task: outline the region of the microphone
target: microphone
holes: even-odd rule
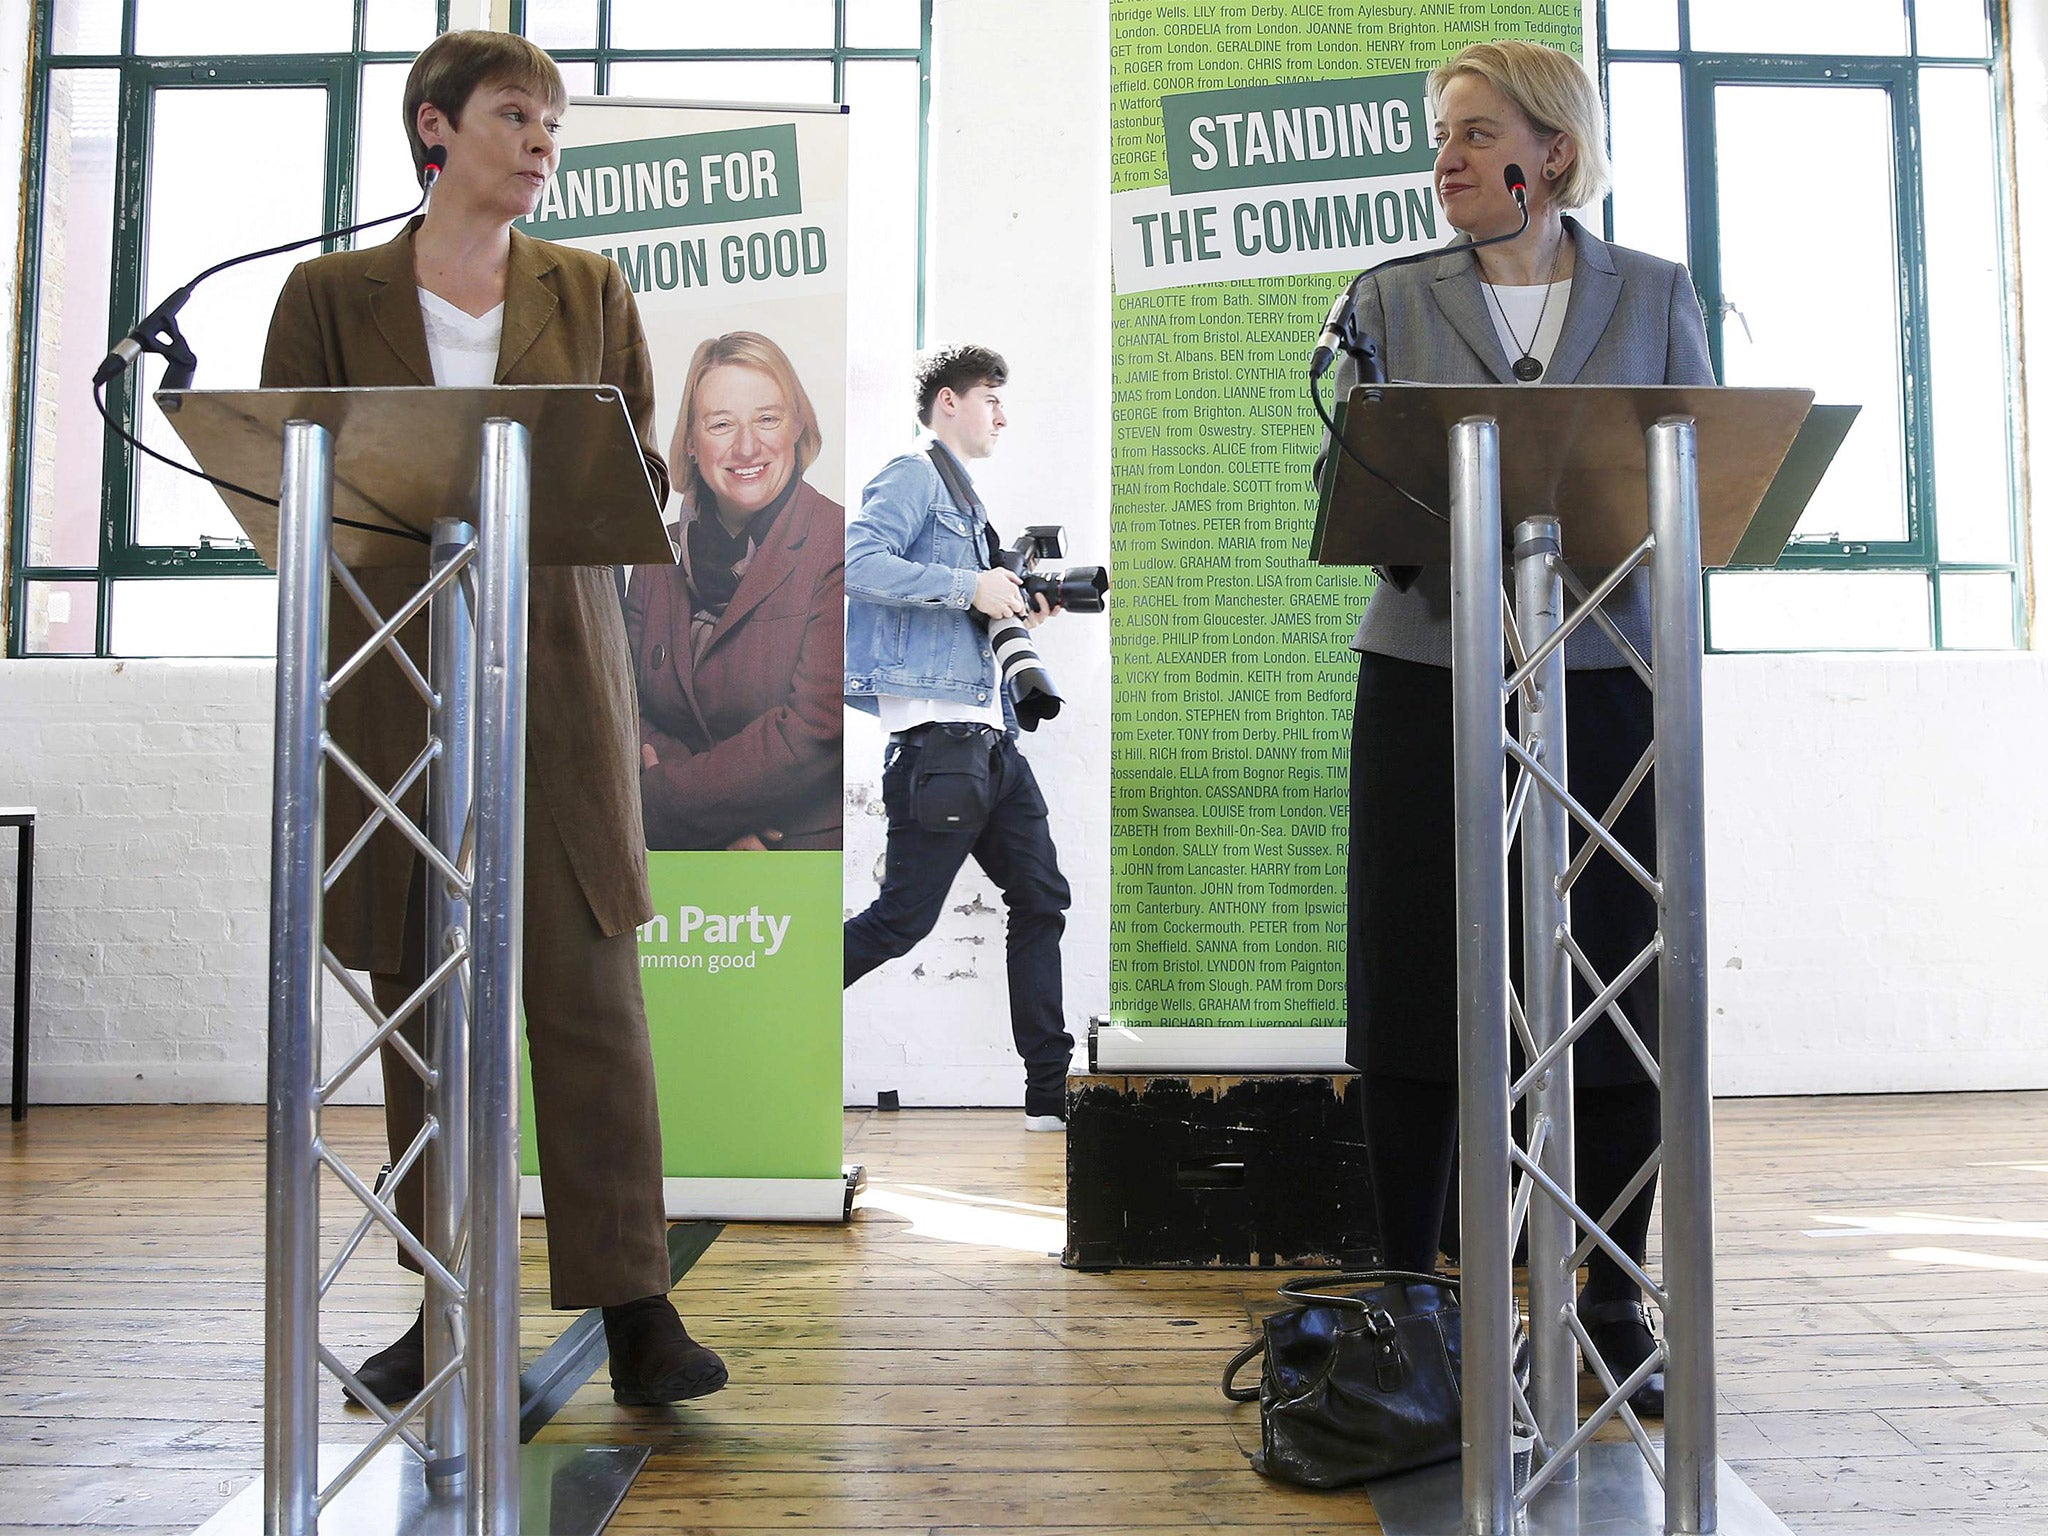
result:
[[[196,357],[177,324],[177,316],[198,285],[223,270],[309,245],[342,237],[411,216],[425,207],[448,158],[444,146],[434,146],[426,152],[420,201],[404,211],[230,258],[211,266],[173,292],[142,318],[110,351],[96,370],[93,381],[96,390],[111,383],[146,353],[164,357],[167,366],[160,387],[168,391],[191,388],[196,369]]]
[[[1504,181],[1521,214],[1521,225],[1511,233],[1470,242],[1465,246],[1449,245],[1390,259],[1357,274],[1332,306],[1311,361],[1310,380],[1312,386],[1324,376],[1340,349],[1353,357],[1363,369],[1378,366],[1377,352],[1371,338],[1362,337],[1357,329],[1355,306],[1356,289],[1365,278],[1380,272],[1432,260],[1443,256],[1509,242],[1520,237],[1529,228],[1526,179],[1520,166],[1512,163],[1505,168]],[[1383,372],[1377,378],[1362,378],[1361,382],[1386,382]]]

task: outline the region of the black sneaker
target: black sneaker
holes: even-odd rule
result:
[[[1617,1384],[1626,1380],[1652,1355],[1657,1346],[1646,1307],[1641,1301],[1616,1301],[1581,1306],[1578,1312],[1590,1338]],[[1649,1375],[1628,1400],[1629,1407],[1640,1417],[1663,1419],[1665,1399],[1665,1373],[1661,1367]]]
[[[408,1330],[392,1344],[368,1357],[356,1371],[357,1380],[387,1407],[397,1407],[418,1395],[424,1386],[423,1310]],[[368,1407],[353,1390],[345,1387],[343,1395],[346,1403]]]

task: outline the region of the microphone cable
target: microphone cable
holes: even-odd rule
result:
[[[1526,194],[1526,179],[1520,166],[1512,163],[1503,170],[1506,187],[1521,212],[1521,223],[1515,231],[1462,245],[1452,244],[1386,261],[1355,275],[1332,307],[1311,362],[1308,384],[1311,401],[1330,438],[1360,469],[1439,522],[1449,525],[1449,515],[1434,507],[1364,459],[1344,440],[1320,395],[1319,383],[1340,350],[1353,357],[1365,374],[1369,363],[1373,377],[1361,377],[1362,384],[1387,383],[1371,339],[1356,335],[1355,293],[1365,278],[1381,272],[1513,241],[1526,232],[1530,223]]]
[[[425,208],[447,160],[445,147],[435,146],[427,150],[421,199],[404,211],[229,258],[207,268],[171,294],[139,322],[111,350],[95,372],[92,387],[96,410],[110,432],[140,453],[192,477],[270,507],[279,507],[279,500],[181,462],[144,443],[112,415],[105,401],[105,389],[147,353],[166,358],[163,389],[189,389],[196,369],[196,358],[177,324],[177,315],[200,283],[229,268],[332,239],[338,239],[415,215]],[[430,536],[413,529],[395,529],[336,516],[332,519],[337,525],[430,544]]]

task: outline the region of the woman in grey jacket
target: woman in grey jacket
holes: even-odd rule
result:
[[[1503,175],[1511,163],[1529,169],[1529,227],[1520,239],[1366,277],[1356,296],[1361,327],[1379,342],[1389,378],[1436,383],[1712,384],[1700,304],[1683,267],[1601,241],[1566,214],[1596,202],[1607,184],[1601,104],[1593,81],[1571,56],[1533,44],[1503,41],[1469,47],[1430,75],[1438,147],[1434,181],[1449,222],[1471,241],[1514,232],[1521,218]],[[1348,1058],[1361,1071],[1366,1132],[1388,1266],[1428,1271],[1436,1260],[1456,1137],[1456,1018],[1449,569],[1427,566],[1404,591],[1384,580],[1373,593],[1352,645],[1361,657],[1352,751]],[[1575,1046],[1577,1194],[1587,1210],[1606,1211],[1658,1141],[1657,1090],[1605,1018]],[[1650,696],[1606,636],[1589,624],[1568,641],[1567,727],[1574,793],[1600,807],[1617,792],[1651,737]],[[1654,904],[1610,858],[1598,857],[1573,888],[1575,934],[1602,975],[1614,976],[1656,931]],[[1580,1298],[1581,1316],[1617,1377],[1626,1377],[1655,1347],[1638,1287],[1597,1248]],[[1648,655],[1648,589],[1638,570],[1608,605],[1624,634]],[[1646,863],[1653,843],[1652,784],[1643,784],[1613,830]],[[1623,993],[1620,1005],[1653,1052],[1657,1046],[1654,972]],[[1641,1262],[1655,1184],[1635,1198],[1614,1226],[1618,1243]],[[1637,1411],[1662,1412],[1661,1373],[1634,1396]],[[1585,1009],[1593,993],[1579,984],[1574,1006]]]

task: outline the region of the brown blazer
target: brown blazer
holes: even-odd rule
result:
[[[640,772],[648,846],[658,849],[720,849],[746,833],[782,831],[782,849],[841,847],[843,688],[844,508],[801,481],[693,664],[692,600],[683,568],[635,567],[624,608],[641,708],[641,738],[655,749],[660,763]]]
[[[651,917],[638,787],[639,737],[631,670],[613,570],[593,567],[537,567],[530,571],[527,762],[530,813],[553,816],[579,886],[603,934],[613,936]],[[653,371],[636,307],[619,268],[606,257],[529,238],[513,230],[497,381],[506,384],[604,383],[621,389],[660,501],[668,496],[668,469],[653,445]],[[271,325],[261,371],[264,387],[414,386],[434,383],[417,292],[413,245],[417,219],[389,244],[316,258],[297,267],[284,285]],[[401,835],[382,827],[326,899],[326,940],[345,966],[391,975],[400,969],[403,919],[417,854]],[[329,733],[381,784],[393,785],[424,746],[428,723],[424,707],[395,662],[382,657],[363,669],[328,706]],[[336,771],[326,774],[326,850],[331,859],[364,822],[370,807]],[[369,627],[338,588],[331,603],[329,657],[344,657],[369,636]],[[367,571],[362,584],[387,613],[417,584],[401,572]],[[416,620],[404,634],[409,653],[425,668],[426,625]],[[422,813],[424,790],[417,785],[403,803],[415,817]]]

